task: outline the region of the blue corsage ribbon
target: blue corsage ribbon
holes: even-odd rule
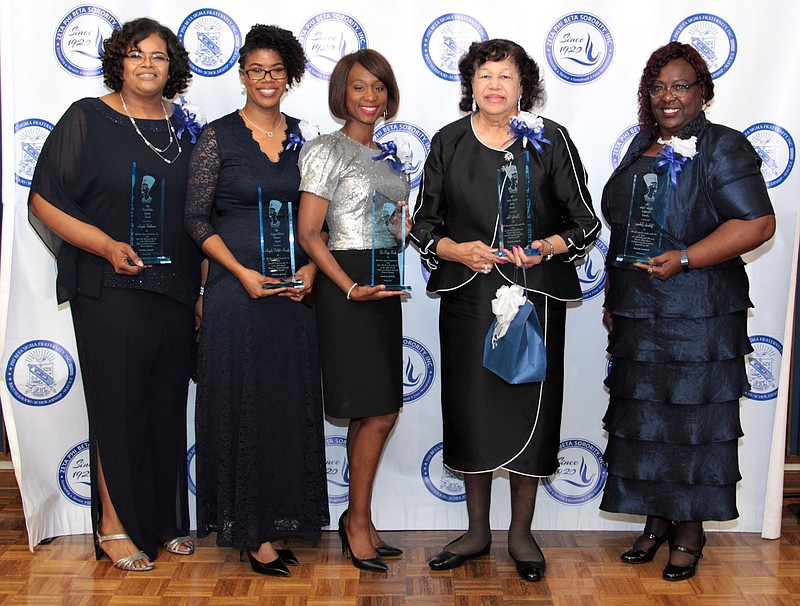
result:
[[[393,140],[385,143],[378,143],[381,150],[381,153],[377,156],[372,157],[372,160],[377,161],[387,160],[392,169],[402,173],[404,168],[402,162],[397,159],[397,147]]]
[[[671,145],[665,145],[662,151],[658,152],[657,156],[658,160],[656,167],[658,169],[664,166],[668,167],[670,186],[673,190],[677,189],[677,175],[683,170],[683,166],[692,159],[678,154]]]
[[[509,124],[509,133],[516,139],[522,138],[523,148],[528,140],[541,156],[544,152],[541,144],[547,144],[552,145],[551,141],[544,137],[542,128],[540,127],[535,129],[528,126],[526,122],[513,117]]]
[[[188,131],[190,135],[192,144],[195,144],[197,140],[197,136],[203,131],[203,125],[198,122],[196,112],[191,112],[185,108],[181,108],[181,123],[177,133],[177,137],[180,138],[184,131]]]
[[[289,134],[285,147],[286,150],[291,150],[296,151],[303,147],[306,141],[302,136],[294,132]]]

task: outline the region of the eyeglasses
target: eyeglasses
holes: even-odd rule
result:
[[[282,80],[287,78],[288,70],[284,67],[277,67],[270,69],[264,69],[259,67],[256,67],[245,70],[239,70],[244,73],[245,73],[250,80],[259,81],[264,80],[268,74],[272,80]]]
[[[671,93],[674,98],[682,98],[688,90],[694,87],[701,82],[697,79],[695,82],[688,84],[678,83],[680,84],[674,84],[668,87],[660,84],[654,84],[648,87],[647,90],[651,97],[655,99],[664,96],[667,92]]]
[[[148,56],[152,64],[162,66],[170,62],[170,58],[165,54],[160,52],[146,53],[136,50],[134,50],[127,53],[125,57],[133,63],[138,65],[144,61]]]

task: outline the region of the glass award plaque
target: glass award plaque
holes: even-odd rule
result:
[[[296,269],[295,252],[295,237],[293,221],[292,202],[273,199],[264,204],[262,197],[262,191],[259,186],[258,192],[260,249],[261,269],[262,275],[277,279],[279,283],[266,283],[262,285],[262,289],[293,288],[300,288],[304,286],[303,282],[295,278]]]
[[[619,262],[647,264],[649,259],[663,253],[662,242],[664,234],[664,223],[669,195],[668,179],[664,177],[660,179],[654,172],[643,175],[634,175],[631,190],[631,196],[623,248],[622,252],[617,254],[616,259]]]
[[[521,247],[525,255],[540,255],[539,251],[531,248],[533,237],[532,212],[532,203],[530,194],[529,155],[525,149],[525,169],[524,182],[520,184],[519,173],[519,167],[514,162],[514,158],[509,154],[505,163],[497,171],[499,232],[498,237],[498,257],[505,257],[506,253],[502,249],[509,250],[516,246]]]
[[[166,181],[163,177],[159,179],[149,174],[138,174],[137,165],[134,161],[132,167],[132,182],[130,216],[130,236],[129,243],[145,265],[161,265],[171,263],[171,259],[164,254],[164,224]]]
[[[411,286],[405,284],[405,228],[407,216],[407,207],[399,204],[374,190],[372,198],[371,225],[371,279],[370,286],[384,284],[389,291],[411,291]]]

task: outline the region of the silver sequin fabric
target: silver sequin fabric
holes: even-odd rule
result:
[[[408,179],[405,175],[391,168],[388,162],[373,160],[381,151],[361,145],[338,130],[317,138],[305,144],[301,151],[299,162],[301,177],[300,190],[309,192],[329,201],[326,217],[329,233],[329,250],[365,250],[371,248],[372,192],[377,191],[393,201],[407,200],[409,193]]]

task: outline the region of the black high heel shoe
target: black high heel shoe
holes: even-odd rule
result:
[[[287,565],[291,566],[295,566],[299,565],[299,560],[291,549],[287,547],[286,548],[275,549],[280,559]]]
[[[259,561],[249,552],[240,551],[240,561],[243,561],[244,552],[247,554],[250,564],[253,571],[259,574],[274,576],[290,576],[290,572],[280,557],[268,563],[263,563]]]
[[[687,566],[677,566],[669,563],[663,570],[662,579],[673,582],[676,581],[686,580],[694,576],[699,561],[703,556],[702,552],[706,542],[706,535],[703,531],[700,548],[695,550],[681,545],[671,545],[672,551],[680,551],[691,555],[695,557],[695,561]]]
[[[383,546],[375,547],[377,552],[380,557],[397,557],[403,555],[403,550],[399,548],[392,546],[388,544],[384,544]]]
[[[383,561],[380,554],[373,558],[365,559],[359,559],[355,557],[350,547],[349,541],[344,524],[344,518],[347,510],[339,517],[338,530],[342,545],[342,553],[351,558],[354,567],[371,572],[388,572],[388,565]]]
[[[648,540],[654,541],[654,543],[649,549],[641,549],[633,548],[621,554],[620,558],[624,563],[635,564],[651,562],[661,545],[672,538],[675,526],[674,523],[671,522],[660,538],[653,533],[649,532],[643,532],[641,536]]]
[[[490,539],[484,547],[478,551],[473,553],[464,555],[451,552],[446,549],[461,540],[466,535],[463,535],[450,543],[428,563],[430,568],[438,571],[454,569],[462,565],[469,560],[488,554],[490,550],[492,541]]]

